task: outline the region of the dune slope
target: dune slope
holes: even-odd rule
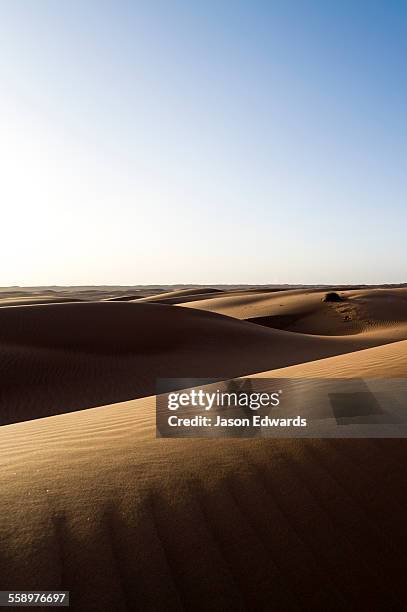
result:
[[[208,287],[201,287],[197,288],[192,288],[175,290],[164,292],[141,298],[137,301],[144,302],[142,301],[166,304],[174,304],[181,303],[184,301],[204,299],[209,299],[219,294],[223,294],[223,292],[219,289]]]
[[[193,308],[135,302],[109,302],[0,308],[0,401],[2,422],[26,421],[0,427],[0,580],[2,590],[71,590],[71,608],[77,612],[180,610],[368,610],[405,610],[407,587],[404,568],[407,561],[406,480],[407,444],[405,440],[242,440],[156,439],[154,396],[90,409],[78,409],[154,393],[155,377],[229,377],[256,372],[258,376],[301,377],[407,376],[407,340],[403,340],[403,297],[394,305],[393,295],[351,292],[346,300],[358,304],[357,330],[344,327],[317,292],[286,292],[285,315],[304,314],[302,325],[312,334],[274,329],[238,319],[274,316],[282,296],[252,293],[242,306],[229,301],[227,316]],[[374,323],[365,326],[364,308]],[[329,329],[326,336],[316,334],[317,329]]]
[[[407,340],[385,345],[324,359],[300,364],[289,367],[263,372],[258,376],[267,377],[281,377],[336,378],[353,378],[357,377],[374,378],[407,378]]]
[[[95,302],[0,308],[0,374],[3,382],[0,389],[0,422],[4,424],[155,394],[156,378],[228,378],[331,356],[397,340],[398,336],[369,334],[345,337],[320,337],[271,329],[214,313],[159,304],[119,302]]]
[[[77,611],[144,610],[242,610],[246,609],[315,610],[402,610],[407,597],[404,565],[407,555],[407,529],[405,518],[407,444],[402,440],[156,440],[154,429],[154,397],[0,428],[1,483],[0,568],[3,589],[71,589],[72,608]],[[359,375],[371,374],[370,362],[385,364],[392,357],[406,361],[407,343],[403,342],[346,356],[351,361],[358,358]]]
[[[403,329],[402,333],[407,337],[406,327],[407,323],[407,288],[397,288],[395,289],[370,289],[338,291],[341,301],[336,302],[323,301],[328,291],[319,289],[299,289],[276,292],[247,292],[236,295],[232,293],[189,302],[181,305],[187,308],[195,308],[219,313],[271,327],[304,333],[320,335],[333,335],[356,334],[373,329],[395,327]]]

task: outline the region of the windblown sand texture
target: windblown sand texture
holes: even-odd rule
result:
[[[342,299],[336,303],[323,301],[328,289],[244,290],[225,291],[197,288],[138,298],[137,294],[121,295],[72,293],[67,304],[56,292],[53,303],[14,305],[11,295],[0,309],[0,402],[1,410],[0,585],[2,590],[71,590],[71,608],[76,611],[189,610],[405,610],[407,599],[405,572],[407,557],[406,501],[407,497],[407,443],[403,440],[168,440],[155,438],[155,378],[160,377],[230,378],[250,374],[274,377],[407,377],[407,290],[403,288],[335,289]]]

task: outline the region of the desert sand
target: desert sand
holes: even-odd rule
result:
[[[154,385],[157,377],[228,378],[254,374],[265,377],[371,377],[402,378],[407,376],[407,292],[405,288],[370,288],[337,290],[341,301],[325,302],[326,289],[207,291],[202,288],[166,295],[118,300],[104,293],[99,301],[81,296],[79,302],[0,307],[1,420],[0,437],[1,472],[0,572],[2,589],[70,589],[73,610],[405,610],[407,591],[404,570],[407,555],[406,498],[407,443],[403,440],[172,440],[156,438]]]

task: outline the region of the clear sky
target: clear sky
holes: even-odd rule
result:
[[[390,0],[267,0],[170,0],[0,0],[0,204],[1,208],[0,285],[190,283],[353,283],[407,282],[407,10],[405,2]]]

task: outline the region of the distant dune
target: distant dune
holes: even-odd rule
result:
[[[13,306],[33,305],[38,304],[61,303],[74,302],[78,302],[82,301],[78,298],[61,297],[45,295],[44,296],[38,295],[33,296],[20,297],[0,297],[0,307]]]
[[[186,307],[216,312],[272,327],[311,334],[338,335],[356,333],[379,327],[399,326],[407,323],[407,288],[398,289],[369,289],[340,291],[339,295],[343,298],[340,302],[328,303],[323,301],[327,291],[319,289],[298,289],[272,293],[258,292],[240,292],[227,294],[208,300],[203,299],[182,305]]]
[[[143,300],[0,307],[0,405],[2,422],[24,421],[0,427],[1,490],[0,507],[0,572],[2,589],[71,590],[71,606],[75,611],[176,610],[403,610],[407,597],[404,562],[407,555],[406,496],[407,441],[403,440],[324,440],[160,439],[155,437],[155,378],[160,377],[228,378],[253,373],[262,377],[407,377],[407,291],[402,288],[338,290],[343,300],[324,303],[325,289],[210,292],[205,297],[201,287],[198,294],[179,293],[163,299],[180,300],[179,305]],[[181,300],[198,295],[200,299],[185,303]]]
[[[183,303],[184,301],[205,299],[209,299],[223,293],[220,289],[210,288],[203,288],[199,288],[183,289],[160,293],[151,296],[147,296],[139,299],[139,301],[158,302],[160,303],[173,304]]]

